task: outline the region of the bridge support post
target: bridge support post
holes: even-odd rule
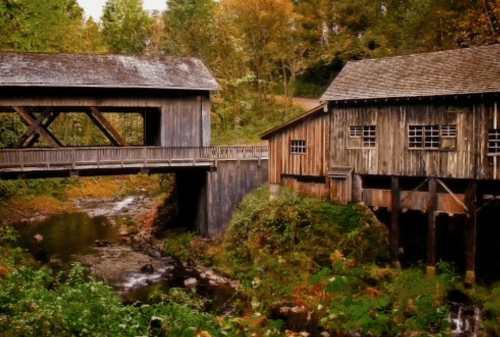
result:
[[[207,183],[207,172],[202,170],[181,170],[176,173],[177,196],[179,208],[179,214],[182,226],[196,231],[203,236],[209,236],[207,225],[208,218],[207,205],[208,188]]]
[[[400,231],[399,226],[400,204],[400,193],[399,178],[394,175],[391,179],[391,217],[390,240],[390,249],[391,261],[394,267],[400,268],[399,253],[399,245]]]
[[[465,224],[465,233],[466,255],[466,272],[465,283],[471,285],[476,283],[476,277],[475,273],[476,261],[477,239],[477,206],[476,202],[477,196],[477,180],[471,180],[466,188],[465,195],[465,203],[467,207],[467,216]]]
[[[432,276],[436,275],[436,264],[437,260],[436,251],[436,220],[437,198],[437,182],[435,178],[429,178],[429,193],[428,216],[428,222],[427,245],[427,275]]]

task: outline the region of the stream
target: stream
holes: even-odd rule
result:
[[[125,303],[147,302],[148,297],[158,284],[162,283],[169,288],[176,287],[189,288],[205,298],[207,303],[207,309],[222,314],[230,313],[232,309],[231,298],[239,287],[238,283],[220,275],[208,268],[180,260],[172,256],[164,256],[154,248],[150,241],[134,241],[134,235],[127,234],[119,224],[130,223],[132,217],[145,211],[152,201],[146,196],[128,196],[120,200],[86,200],[77,203],[78,212],[56,215],[38,223],[25,223],[19,229],[21,236],[19,243],[24,248],[28,249],[36,259],[56,272],[62,270],[69,270],[74,263],[79,262],[89,267],[90,273],[108,282],[122,298]]]

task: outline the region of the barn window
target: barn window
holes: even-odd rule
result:
[[[457,134],[456,125],[442,125],[441,127],[438,125],[410,125],[409,128],[408,138],[409,142],[408,145],[410,149],[427,149],[431,150],[444,149],[456,149],[456,140]]]
[[[291,140],[291,153],[294,154],[305,154],[306,152],[306,141],[304,140]]]
[[[412,148],[423,148],[423,126],[409,126],[409,147]]]
[[[437,125],[431,125],[429,126],[425,126],[424,129],[424,148],[429,149],[438,149],[439,147],[439,126]]]
[[[367,148],[375,147],[376,133],[376,127],[374,126],[363,126],[363,147],[369,147]]]
[[[489,129],[488,142],[488,153],[491,154],[496,154],[500,153],[500,130],[498,129],[491,129],[490,131]]]
[[[361,137],[362,135],[362,127],[360,126],[350,126],[350,137]]]
[[[376,133],[376,126],[350,126],[349,133],[349,148],[370,148],[375,147]]]
[[[443,149],[456,149],[457,139],[457,132],[456,125],[442,125],[441,127],[441,131],[440,148]]]

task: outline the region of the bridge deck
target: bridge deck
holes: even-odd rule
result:
[[[0,151],[0,173],[70,170],[141,168],[174,167],[191,167],[195,166],[204,167],[214,166],[218,160],[235,160],[268,159],[268,146],[234,146],[234,147],[180,148],[140,147],[90,147],[56,148],[4,149]]]

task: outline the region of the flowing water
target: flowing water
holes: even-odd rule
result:
[[[148,296],[154,289],[158,283],[164,283],[170,287],[193,287],[201,295],[207,297],[207,302],[214,303],[210,309],[223,313],[230,311],[232,307],[229,300],[239,286],[230,280],[217,275],[213,271],[181,261],[171,256],[163,256],[148,243],[135,243],[134,247],[127,243],[131,238],[120,235],[117,223],[121,223],[132,214],[136,214],[138,207],[143,209],[145,201],[144,197],[130,196],[119,201],[99,203],[89,211],[56,215],[41,223],[25,225],[19,229],[21,234],[20,245],[31,252],[35,258],[55,271],[70,269],[72,264],[79,262],[87,266],[92,274],[108,281],[125,302],[146,301]],[[120,215],[120,211],[127,212]]]
[[[473,302],[469,297],[462,292],[457,290],[454,290],[449,292],[447,296],[450,307],[450,310],[448,314],[448,321],[450,324],[451,332],[452,336],[459,337],[476,337],[482,328],[481,321],[481,310]]]

